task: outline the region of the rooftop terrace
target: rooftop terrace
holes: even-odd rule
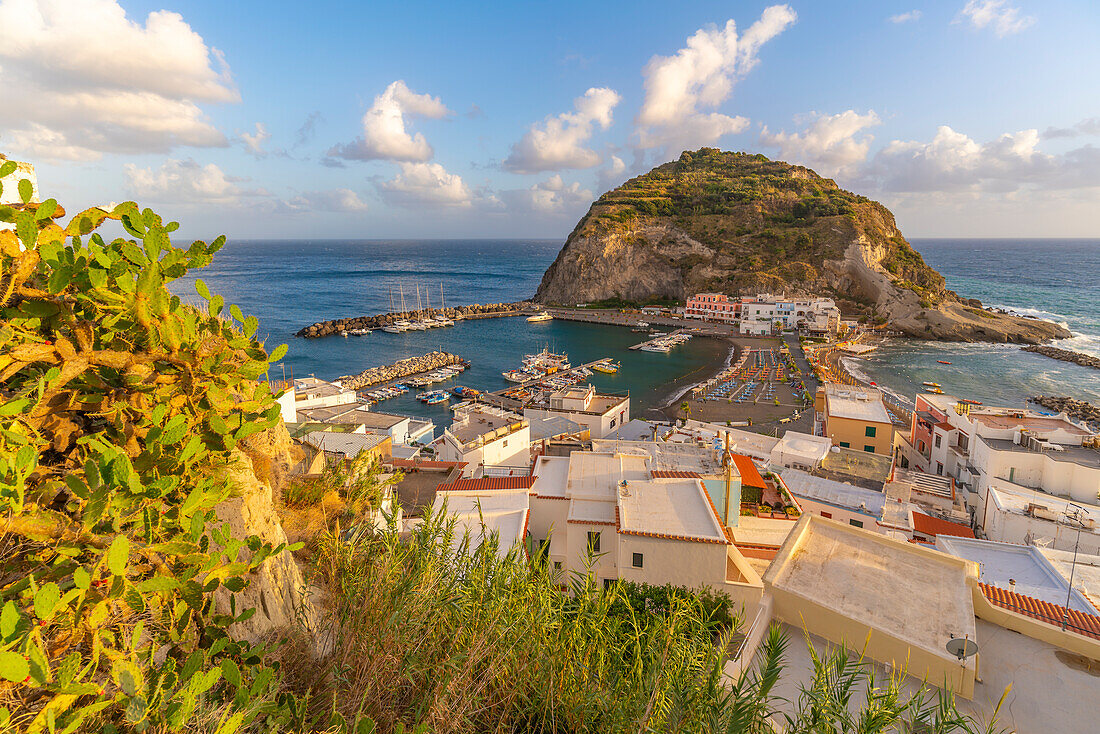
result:
[[[728,541],[712,506],[699,481],[692,479],[655,479],[638,482],[628,482],[626,488],[619,493],[620,521],[620,532],[656,537],[666,537],[724,544]]]

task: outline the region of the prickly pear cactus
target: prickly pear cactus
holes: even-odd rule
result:
[[[213,508],[232,492],[219,473],[237,442],[278,422],[280,410],[267,384],[255,381],[286,351],[285,344],[269,354],[256,338],[257,321],[232,305],[226,318],[223,299],[197,284],[207,309],[195,309],[169,293],[165,284],[210,261],[225,239],[176,248],[169,237],[178,226],[129,201],[109,211],[90,208],[62,224],[63,211],[54,199],[31,204],[29,181],[18,184],[22,204],[0,207],[0,220],[15,227],[0,232],[0,730],[74,732],[100,726],[134,731],[182,729],[199,711],[223,711],[226,733],[271,713],[254,703],[269,694],[274,671],[262,663],[266,649],[232,641],[225,627],[252,614],[249,608],[216,615],[211,594],[220,587],[240,593],[250,571],[282,549],[251,538],[234,538],[215,522]],[[107,241],[96,230],[116,221],[128,236]],[[3,162],[0,179],[13,173],[15,163]]]

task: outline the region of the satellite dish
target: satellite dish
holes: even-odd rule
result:
[[[966,638],[952,638],[946,645],[947,651],[956,657],[962,662],[977,653],[978,647],[975,642]]]

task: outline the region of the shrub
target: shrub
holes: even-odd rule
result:
[[[213,508],[233,491],[227,475],[242,462],[251,437],[279,423],[280,409],[267,385],[254,380],[285,352],[285,344],[270,355],[255,337],[257,321],[231,306],[232,319],[222,316],[223,300],[198,283],[206,309],[189,308],[168,292],[165,284],[209,262],[225,239],[176,248],[169,239],[176,226],[128,201],[109,211],[88,209],[61,225],[63,211],[53,199],[31,204],[29,181],[19,182],[20,205],[0,207],[0,220],[14,224],[14,231],[0,231],[0,417],[0,506],[4,600],[0,621],[0,677],[5,678],[0,724],[30,731],[91,729],[110,724],[138,730],[183,728],[199,709],[225,707],[240,727],[260,714],[249,702],[267,699],[275,672],[261,663],[267,649],[232,640],[226,629],[254,612],[231,605],[232,614],[215,614],[213,592],[223,586],[231,596],[243,590],[250,572],[281,549],[252,538],[236,538],[216,522]],[[130,237],[107,242],[95,230],[106,220],[117,221]],[[3,162],[0,177],[10,175],[15,163]]]

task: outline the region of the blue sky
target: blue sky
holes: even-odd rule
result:
[[[41,189],[74,208],[133,198],[183,222],[185,234],[243,237],[565,237],[598,193],[687,149],[705,145],[758,152],[807,165],[891,206],[908,236],[1098,236],[1100,230],[1100,95],[1094,70],[1100,67],[1100,10],[1095,3],[1024,0],[953,0],[949,2],[749,3],[372,3],[130,2],[110,0],[0,0],[0,152],[37,164]]]

